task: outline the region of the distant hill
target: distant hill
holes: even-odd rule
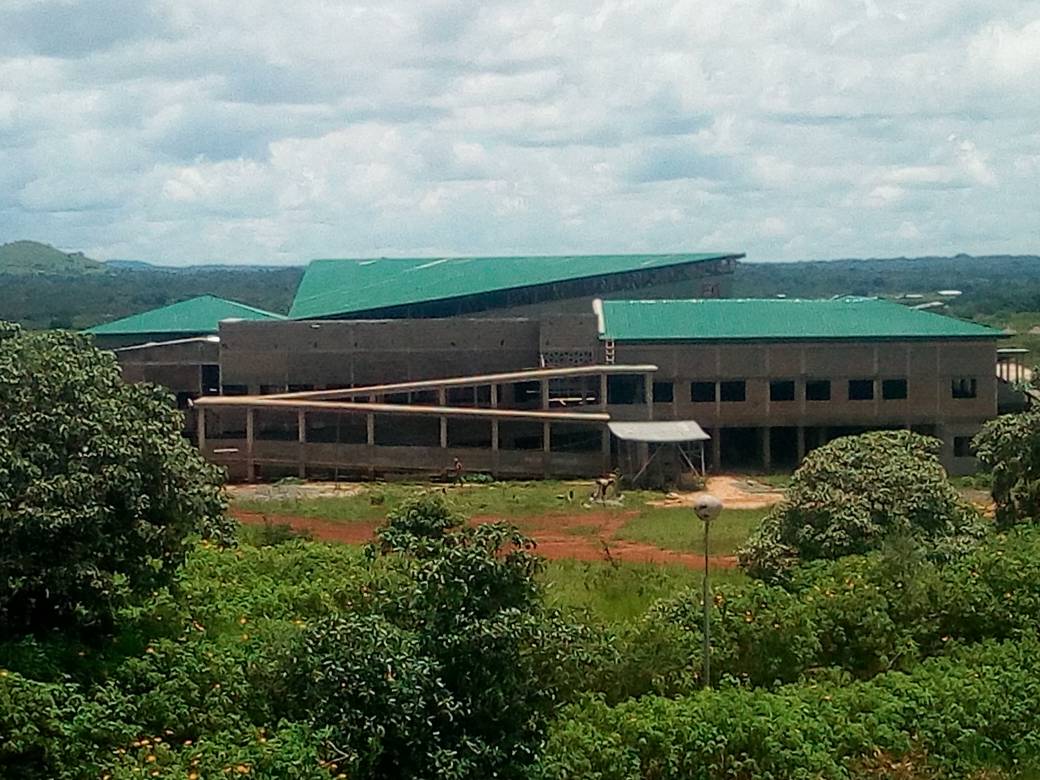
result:
[[[111,259],[103,261],[105,265],[108,269],[115,270],[155,270],[156,266],[145,261],[121,259]]]
[[[81,253],[65,253],[50,245],[32,241],[17,241],[0,245],[0,274],[19,275],[62,275],[75,276],[103,271],[105,267],[102,263],[86,257]]]
[[[139,260],[123,259],[109,259],[102,262],[108,270],[114,271],[155,272],[189,274],[215,271],[226,272],[259,271],[280,270],[286,268],[302,268],[306,266],[300,264],[285,266],[277,266],[258,264],[249,264],[207,263],[178,266],[162,265]]]

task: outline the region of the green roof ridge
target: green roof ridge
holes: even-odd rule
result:
[[[285,316],[267,311],[245,304],[211,295],[205,294],[89,328],[87,332],[98,335],[191,334],[212,334],[217,332],[220,321],[230,319],[259,320],[285,320]]]
[[[691,263],[742,257],[741,253],[692,253],[634,254],[608,255],[566,255],[341,259],[317,259],[308,265],[289,314],[293,320],[348,314],[451,299],[505,290]]]
[[[707,341],[772,340],[999,338],[1006,334],[994,328],[929,311],[914,309],[886,299],[851,296],[829,299],[771,298],[710,299],[602,300],[601,339],[621,341]]]

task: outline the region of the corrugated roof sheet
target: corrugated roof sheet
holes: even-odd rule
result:
[[[887,300],[848,297],[828,300],[782,299],[642,300],[602,301],[601,338],[619,341],[774,340],[965,338],[997,338],[1003,335],[1002,331],[951,317],[913,309]]]
[[[608,423],[608,428],[619,439],[630,441],[664,443],[674,443],[696,441],[707,441],[711,438],[696,421],[688,420],[677,420],[679,421],[613,422]]]
[[[220,321],[229,319],[252,320],[283,320],[284,316],[213,296],[205,295],[148,311],[87,329],[95,335],[117,335],[122,336],[152,334],[216,334]]]
[[[303,319],[354,313],[411,304],[445,300],[506,289],[534,286],[569,280],[743,256],[735,253],[703,254],[547,256],[345,260],[328,259],[311,261],[300,284],[289,317]]]

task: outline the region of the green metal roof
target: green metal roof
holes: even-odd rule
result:
[[[744,256],[739,254],[714,253],[710,254],[610,255],[396,259],[324,259],[311,262],[300,284],[289,316],[294,319],[318,318],[456,298],[509,289],[541,285],[570,280]]]
[[[152,334],[217,334],[219,321],[228,319],[251,320],[282,320],[283,316],[232,301],[213,296],[205,295],[134,315],[88,329],[90,333],[97,335],[120,336]]]
[[[818,340],[839,339],[921,339],[998,338],[1005,334],[1000,330],[879,299],[847,297],[827,300],[781,299],[631,300],[602,300],[601,338],[620,341]]]

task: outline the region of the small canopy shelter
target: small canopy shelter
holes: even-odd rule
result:
[[[610,422],[608,426],[612,434],[621,441],[657,446],[652,448],[648,446],[639,448],[639,469],[632,479],[633,484],[637,483],[660,453],[671,446],[675,450],[681,467],[685,465],[695,474],[703,475],[705,471],[704,444],[710,437],[697,422],[689,420],[677,421],[650,421]],[[700,466],[699,471],[683,445],[692,442],[697,444]]]

